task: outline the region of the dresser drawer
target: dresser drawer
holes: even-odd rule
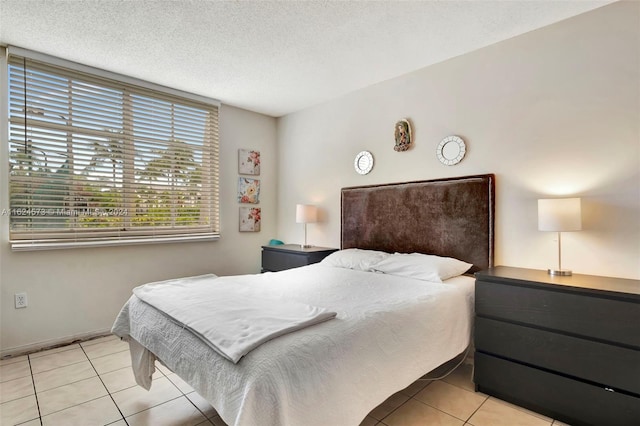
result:
[[[637,426],[640,418],[640,398],[622,393],[608,391],[603,388],[533,368],[481,353],[475,353],[474,381],[478,384],[478,390],[573,425]]]
[[[475,344],[476,350],[556,372],[599,384],[603,386],[634,393],[640,395],[640,351],[627,348],[560,334],[538,329],[479,317],[475,323]]]
[[[533,325],[540,328],[546,328],[630,346],[640,350],[640,304],[628,301],[547,289],[541,289],[519,285],[501,284],[476,280],[476,315]]]

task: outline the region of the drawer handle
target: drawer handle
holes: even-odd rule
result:
[[[606,387],[604,389],[609,392],[615,392],[613,389]]]

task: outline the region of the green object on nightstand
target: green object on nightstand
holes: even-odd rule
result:
[[[274,239],[271,239],[268,244],[269,246],[284,245],[284,243],[282,241]]]

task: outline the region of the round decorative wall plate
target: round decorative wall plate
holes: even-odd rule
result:
[[[362,151],[356,155],[354,162],[354,167],[357,173],[364,175],[368,174],[373,168],[374,162],[372,154],[368,151]]]
[[[437,155],[438,159],[442,164],[450,166],[457,164],[464,158],[466,151],[466,146],[464,141],[459,136],[448,136],[440,142],[437,148]]]

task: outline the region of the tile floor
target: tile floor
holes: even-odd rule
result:
[[[162,366],[158,366],[151,391],[147,392],[135,384],[127,345],[112,336],[0,361],[0,426],[75,426],[109,425],[116,426],[198,426],[226,426],[215,410],[186,383]],[[387,399],[364,419],[361,426],[411,426],[415,425],[532,426],[558,426],[562,423],[483,394],[474,392],[471,380],[471,367],[464,364],[444,379],[435,381],[418,381]]]

